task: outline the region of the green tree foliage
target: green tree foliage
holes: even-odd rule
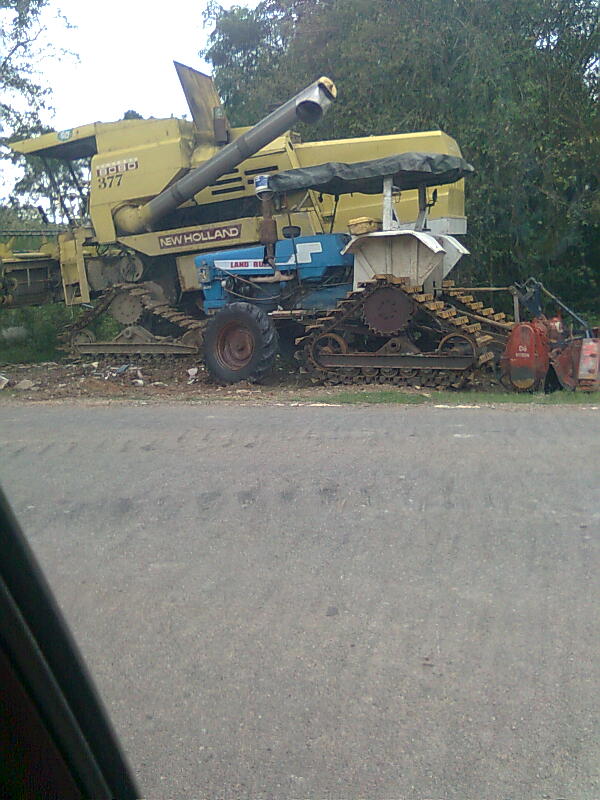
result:
[[[214,28],[203,56],[212,63],[216,81],[234,125],[255,122],[275,102],[283,100],[320,74],[329,74],[339,86],[339,105],[316,127],[303,133],[316,139],[414,131],[440,128],[454,136],[477,171],[467,186],[468,244],[474,255],[462,277],[501,285],[533,274],[580,307],[594,310],[600,295],[600,114],[599,110],[600,10],[597,0],[320,0],[262,0],[255,9],[235,7],[226,11],[213,1],[204,17]]]
[[[41,18],[43,10],[48,6],[48,0],[0,0],[0,135],[5,136],[24,130],[29,130],[40,124],[40,114],[47,106],[49,89],[41,84],[36,73],[35,63],[43,54],[44,47],[41,43],[44,29]]]
[[[73,309],[57,303],[38,307],[29,307],[13,309],[3,309],[0,315],[0,366],[15,363],[28,363],[51,360],[61,358],[63,354],[59,349],[58,335],[62,328],[73,321],[76,313]],[[16,329],[21,335],[12,340],[7,334]]]
[[[68,162],[58,159],[46,159],[44,163],[38,156],[24,157],[14,154],[10,157],[14,162],[23,167],[23,174],[14,184],[10,201],[15,208],[35,214],[37,208],[43,208],[51,224],[66,224],[70,221],[79,220],[87,214],[86,194],[84,190],[89,181],[89,164],[87,159],[72,162]],[[52,128],[44,126],[38,130],[43,133],[52,132]],[[43,219],[38,215],[39,228]]]
[[[40,73],[44,59],[57,55],[57,49],[46,35],[46,23],[51,7],[51,0],[0,0],[0,159],[18,165],[23,172],[16,182],[5,205],[5,214],[11,211],[14,227],[21,220],[25,225],[33,215],[38,217],[38,228],[42,222],[35,209],[40,203],[54,222],[63,222],[68,215],[79,216],[81,204],[71,170],[64,164],[55,160],[49,163],[56,183],[51,181],[40,159],[36,157],[26,158],[12,153],[6,145],[10,142],[54,130],[42,121],[50,112],[50,90],[44,83]],[[78,165],[74,169],[77,177],[83,180],[84,166]],[[66,20],[58,15],[64,25],[68,27]]]

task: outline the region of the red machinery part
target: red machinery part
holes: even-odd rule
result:
[[[578,388],[590,391],[595,391],[600,390],[600,338],[596,339],[581,339],[578,375]]]
[[[551,352],[550,361],[560,383],[564,388],[575,390],[595,391],[600,390],[600,338],[578,338],[566,342],[562,347],[557,347]]]
[[[560,384],[564,389],[575,390],[578,384],[578,370],[580,358],[581,338],[567,341],[560,346],[554,348],[551,353],[550,360]]]
[[[524,391],[533,391],[543,388],[549,365],[549,348],[546,324],[541,320],[535,319],[530,322],[519,323],[514,326],[507,342],[505,350],[501,360],[501,365],[503,380],[517,390]]]

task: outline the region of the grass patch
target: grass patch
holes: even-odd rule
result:
[[[400,390],[382,389],[380,390],[361,390],[333,392],[329,397],[317,396],[313,399],[323,403],[340,404],[422,404],[467,405],[490,404],[553,405],[584,405],[600,403],[600,392],[576,392],[558,391],[551,394],[539,394],[498,392],[456,392],[438,391],[415,393],[410,393]]]
[[[80,308],[67,307],[60,303],[56,303],[37,307],[29,307],[1,310],[0,315],[0,365],[23,363],[35,363],[60,360],[65,357],[65,352],[59,348],[60,343],[58,337],[63,328],[77,319],[82,312]],[[90,326],[99,340],[111,339],[115,336],[120,326],[107,315],[103,315]],[[22,335],[17,334],[17,339],[5,338],[3,333],[16,328]]]
[[[359,404],[363,403],[374,404],[421,404],[428,402],[428,398],[421,394],[408,393],[397,390],[386,389],[388,390],[343,391],[332,394],[331,398],[318,397],[319,402],[325,402],[351,404]]]

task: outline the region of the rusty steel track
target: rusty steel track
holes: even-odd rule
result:
[[[317,318],[296,342],[300,347],[297,356],[306,372],[317,382],[350,384],[377,383],[419,387],[458,388],[474,382],[483,372],[492,377],[498,346],[506,339],[507,331],[488,324],[501,322],[498,314],[489,321],[488,312],[476,314],[484,320],[473,320],[473,311],[480,311],[480,307],[466,309],[467,303],[475,303],[474,299],[467,296],[449,296],[450,287],[437,294],[423,291],[423,287],[411,287],[393,276],[379,275],[350,292],[335,308]],[[394,336],[382,336],[382,331],[374,332],[364,325],[365,302],[380,290],[385,290],[385,303],[390,306],[391,291],[398,293],[398,307],[406,308],[407,321],[404,331],[396,331]],[[431,346],[424,350],[417,345],[421,336]]]
[[[500,313],[478,301],[465,288],[455,289],[452,281],[445,281],[442,290],[435,293],[423,291],[423,287],[411,287],[394,276],[379,275],[349,293],[336,307],[313,318],[305,328],[305,335],[295,340],[299,348],[294,355],[315,382],[353,384],[376,383],[411,387],[460,388],[477,382],[480,378],[493,382],[494,370],[513,324]],[[193,355],[200,353],[206,321],[188,315],[169,305],[153,283],[119,283],[104,294],[95,305],[64,330],[61,339],[71,339],[109,309],[111,302],[124,291],[138,300],[144,312],[177,327],[182,332],[179,337],[152,337],[130,341],[120,334],[114,341],[70,343],[72,351],[88,355],[130,354],[152,356]],[[377,291],[382,299],[378,306]]]
[[[206,321],[185,314],[167,303],[164,297],[157,298],[154,283],[121,283],[114,286],[99,299],[94,307],[85,312],[78,320],[65,328],[60,336],[62,340],[69,343],[69,347],[75,352],[83,354],[131,354],[151,356],[176,355],[193,355],[199,353],[201,348],[203,331]],[[117,340],[80,344],[72,342],[74,335],[82,331],[109,309],[111,303],[120,293],[127,293],[139,300],[144,311],[179,328],[182,336],[175,339],[171,337],[153,337],[155,341],[135,341]]]
[[[487,306],[484,302],[477,300],[477,296],[484,290],[480,287],[464,287],[456,288],[452,280],[443,281],[443,287],[439,296],[469,318],[471,322],[480,323],[482,332],[493,337],[488,346],[498,358],[503,352],[508,337],[515,323],[502,312],[498,312],[491,306]]]

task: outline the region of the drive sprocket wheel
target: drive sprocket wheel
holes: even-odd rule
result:
[[[143,313],[144,309],[143,303],[140,297],[134,295],[127,291],[119,291],[109,305],[108,310],[111,316],[118,322],[125,325],[132,325],[139,321]]]
[[[396,334],[403,330],[414,313],[413,302],[406,293],[396,288],[388,286],[380,288],[375,291],[366,298],[363,308],[363,318],[365,322],[372,331],[380,335],[388,336]]]

